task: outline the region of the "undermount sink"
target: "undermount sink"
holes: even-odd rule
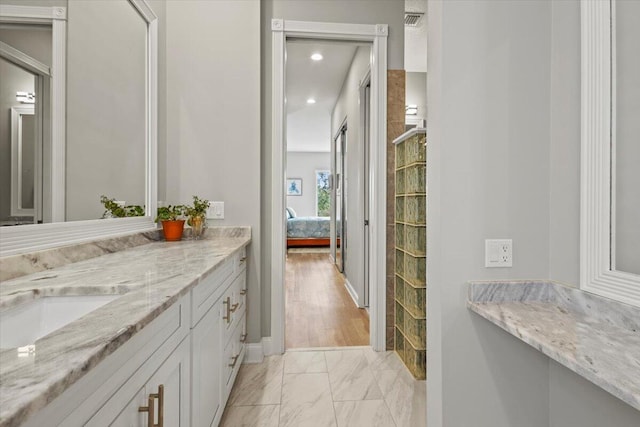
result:
[[[80,296],[68,296],[42,297],[5,310],[0,313],[0,349],[6,349],[22,347],[33,344],[39,339],[120,297],[122,295],[84,295]]]

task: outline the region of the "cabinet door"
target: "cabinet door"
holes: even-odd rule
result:
[[[163,402],[156,401],[157,410],[155,416],[156,424],[162,415],[164,421],[162,425],[169,427],[186,427],[190,426],[190,406],[189,397],[190,361],[189,340],[185,339],[165,361],[161,366],[154,374],[146,385],[147,393],[158,393],[162,385],[163,391]]]
[[[220,392],[221,374],[221,317],[219,313],[222,303],[218,302],[210,309],[192,331],[192,425],[196,427],[209,427],[221,409],[221,396]]]
[[[153,409],[154,424],[158,424],[161,413],[164,420],[164,426],[179,427],[189,427],[189,393],[188,386],[190,371],[189,340],[185,338],[155,371],[142,386],[135,387],[126,385],[108,400],[103,407],[87,422],[85,426],[142,427],[148,426],[149,413],[140,411],[140,407],[149,407],[149,395],[159,393],[160,385],[163,385],[163,395],[161,403],[159,396],[153,399]]]

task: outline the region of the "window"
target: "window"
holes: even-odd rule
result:
[[[329,181],[330,171],[316,171],[316,215],[320,217],[326,217],[330,216],[330,190]]]

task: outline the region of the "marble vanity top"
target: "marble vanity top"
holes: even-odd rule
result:
[[[473,282],[469,284],[468,308],[508,332],[637,409],[640,410],[640,308],[624,304],[552,282]]]
[[[173,242],[154,242],[48,270],[27,275],[0,283],[0,310],[22,302],[44,296],[97,295],[123,295],[106,305],[36,341],[32,352],[19,354],[17,349],[0,349],[0,426],[17,426],[30,414],[45,406],[158,316],[226,260],[250,242],[250,227],[223,227],[221,232],[211,232],[206,240]]]

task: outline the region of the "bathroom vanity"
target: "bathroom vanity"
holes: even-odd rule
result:
[[[25,345],[0,350],[0,426],[84,425],[169,426],[203,426],[218,425],[245,352],[246,330],[246,249],[251,239],[249,227],[223,227],[203,241],[155,242],[5,281],[0,288],[0,312],[4,317],[17,306],[40,300],[75,297],[111,296],[115,298],[94,310]]]

